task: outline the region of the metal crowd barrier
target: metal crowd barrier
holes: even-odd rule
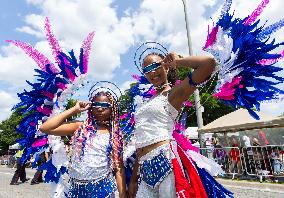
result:
[[[212,159],[222,166],[223,169],[227,176],[231,176],[233,180],[236,176],[241,179],[254,179],[258,178],[262,182],[264,178],[272,178],[275,180],[280,177],[284,177],[284,149],[283,145],[271,145],[267,146],[259,146],[241,147],[243,148],[235,147],[221,147],[201,148],[200,150],[201,154],[207,157]]]

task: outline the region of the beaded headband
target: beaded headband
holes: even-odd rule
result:
[[[146,43],[142,43],[137,49],[134,55],[134,63],[137,68],[141,73],[142,74],[144,74],[143,69],[143,61],[146,56],[150,54],[160,54],[164,56],[166,56],[168,53],[168,51],[164,46],[157,42],[144,42]],[[148,68],[147,66],[146,68]]]
[[[115,100],[117,104],[121,95],[122,97],[122,93],[121,91],[117,85],[111,82],[107,81],[98,81],[90,88],[88,96],[90,102],[94,96],[95,96],[100,92],[107,92],[111,93],[111,96],[112,94]],[[101,104],[99,105],[104,106],[104,104]]]

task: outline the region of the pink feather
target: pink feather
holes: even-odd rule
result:
[[[44,90],[40,91],[43,92],[41,93],[47,97],[52,100],[54,98],[54,94],[49,92],[43,91]]]
[[[213,28],[212,28],[211,32],[208,36],[206,43],[203,49],[205,49],[209,47],[215,43],[217,34],[218,32],[218,26],[217,26]]]
[[[52,112],[52,110],[46,107],[39,107],[38,106],[37,111],[46,115],[50,115]]]
[[[119,117],[119,119],[123,119],[127,118],[128,114],[129,113],[126,113],[122,115]]]
[[[281,55],[281,57],[276,59],[263,59],[258,62],[260,65],[271,65],[275,63],[284,58],[284,50],[280,53]]]
[[[244,25],[250,25],[256,21],[256,20],[263,11],[265,7],[266,7],[269,2],[269,0],[263,0],[258,6],[246,20],[244,23]]]
[[[11,43],[20,48],[29,56],[32,58],[43,71],[46,71],[46,65],[49,64],[51,65],[50,68],[54,73],[58,73],[58,71],[54,66],[49,59],[37,50],[35,49],[30,45],[21,41],[8,40],[5,42],[7,42]]]
[[[52,53],[56,61],[59,63],[60,61],[58,57],[58,55],[59,55],[61,51],[62,53],[61,47],[60,47],[58,42],[51,30],[51,26],[48,18],[47,16],[45,20],[45,25],[46,37],[52,50]]]
[[[91,48],[91,46],[95,32],[90,32],[92,33],[89,33],[87,37],[84,41],[81,48],[83,49],[83,74],[87,73],[88,65],[89,56]]]
[[[65,66],[65,70],[67,74],[69,79],[73,82],[74,81],[76,77],[72,72],[71,70],[66,67]]]
[[[195,152],[199,153],[199,149],[191,144],[190,139],[189,141],[186,137],[185,138],[183,134],[180,134],[174,131],[173,134],[173,136],[178,144],[180,145],[183,150],[191,150]]]
[[[232,82],[227,82],[221,87],[219,92],[212,95],[215,97],[219,99],[226,100],[233,100],[235,99],[234,95],[236,88],[236,86],[240,86],[238,87],[243,88],[243,85],[240,85],[240,82],[242,78],[241,76],[240,76],[233,78]]]
[[[155,89],[153,88],[149,90],[148,93],[148,94],[153,96],[156,95],[157,95],[157,93]]]
[[[141,79],[139,75],[133,74],[132,77],[133,78],[138,81]]]
[[[47,138],[43,138],[43,139],[36,140],[32,145],[33,148],[43,146],[47,144],[48,140]]]
[[[62,90],[65,90],[66,89],[66,85],[63,83],[59,82],[55,85]]]

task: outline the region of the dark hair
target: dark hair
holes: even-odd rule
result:
[[[114,96],[108,91],[101,91],[97,93],[92,97],[92,101],[96,98],[100,96],[106,96],[110,102],[112,106],[112,110],[110,122],[111,126],[110,125],[111,129],[112,151],[112,156],[111,156],[113,159],[113,168],[118,168],[119,164],[119,159],[122,152],[123,142],[123,135],[119,128],[119,123],[118,121],[119,117],[119,113],[117,101],[116,101]]]
[[[176,81],[178,78],[177,74],[177,70],[173,68],[170,68],[167,75],[167,79],[168,81],[172,86],[175,85]],[[162,59],[166,58],[165,57],[164,55],[158,53],[152,52],[154,53],[151,53],[145,56],[144,59],[149,56],[154,55],[154,56],[158,56]]]

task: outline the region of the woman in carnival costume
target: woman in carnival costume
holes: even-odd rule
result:
[[[121,118],[125,120],[124,132],[130,135],[129,145],[135,145],[137,154],[129,187],[129,194],[133,197],[233,197],[232,193],[216,182],[212,175],[222,174],[221,167],[210,160],[200,155],[198,151],[180,134],[173,132],[175,122],[182,105],[200,84],[204,83],[216,68],[214,74],[219,74],[214,96],[218,99],[237,108],[242,107],[247,109],[252,116],[258,119],[258,115],[253,111],[255,107],[258,111],[260,102],[277,99],[284,92],[273,86],[276,84],[283,83],[284,79],[274,74],[282,69],[274,65],[277,61],[283,57],[284,53],[269,53],[284,43],[276,44],[268,39],[272,33],[284,25],[283,20],[267,27],[263,26],[257,27],[259,21],[255,21],[269,1],[263,1],[252,14],[244,19],[233,19],[229,12],[232,1],[227,0],[223,6],[222,13],[213,29],[208,36],[204,49],[212,54],[216,58],[194,56],[181,58],[174,53],[168,53],[166,49],[158,43],[148,42],[140,46],[135,55],[135,64],[144,76],[135,76],[139,83],[130,89],[130,97],[135,103],[128,108],[133,111]],[[183,81],[172,88],[167,77],[172,76],[169,72],[178,67],[189,67],[193,69]],[[270,81],[261,77],[272,77],[275,81]],[[145,50],[141,46],[148,46]]]
[[[173,138],[173,132],[175,125],[175,121],[183,104],[196,89],[196,83],[204,82],[214,70],[215,64],[214,59],[206,56],[197,56],[193,57],[179,58],[173,53],[164,56],[160,54],[150,53],[145,56],[142,65],[142,70],[148,80],[155,88],[157,95],[141,105],[135,113],[135,128],[134,132],[135,146],[137,150],[137,159],[134,165],[133,173],[129,188],[129,193],[133,196],[138,181],[137,172],[139,172],[139,176],[141,180],[135,197],[207,197],[206,191],[198,174],[198,168],[185,151]],[[183,81],[172,89],[168,80],[168,76],[173,76],[168,71],[173,71],[171,67],[181,66],[186,67],[191,67],[195,70]],[[229,193],[219,185],[218,187],[224,192]],[[180,138],[186,139],[176,134]],[[205,173],[204,176],[209,177]],[[214,185],[218,185],[215,181]]]
[[[57,135],[61,136],[72,135],[72,154],[68,171],[70,179],[68,192],[66,192],[66,197],[113,197],[117,185],[120,197],[126,197],[124,171],[122,160],[120,157],[122,145],[121,144],[121,135],[118,124],[118,103],[114,96],[108,91],[99,91],[92,95],[89,102],[78,102],[74,107],[63,112],[49,119],[40,127],[40,131],[53,135]],[[84,111],[88,111],[88,116],[85,122],[76,121],[70,122],[65,122],[65,120]],[[116,182],[113,176],[113,171],[115,174]]]
[[[18,141],[25,150],[21,159],[22,163],[29,160],[30,156],[34,154],[34,159],[33,167],[35,166],[41,153],[49,147],[53,150],[52,158],[37,169],[40,170],[46,170],[45,178],[45,182],[54,182],[53,191],[53,197],[113,197],[117,186],[120,197],[125,197],[124,180],[124,175],[120,160],[122,144],[117,118],[118,114],[117,100],[112,93],[111,89],[102,89],[99,93],[97,89],[91,92],[88,103],[78,102],[75,107],[59,114],[63,110],[68,98],[69,98],[85,84],[88,67],[88,60],[92,42],[95,32],[91,32],[84,41],[80,51],[79,57],[76,57],[73,50],[67,54],[63,52],[58,42],[52,33],[50,24],[47,17],[45,23],[45,28],[47,39],[51,47],[57,66],[40,52],[28,44],[20,41],[8,41],[21,49],[35,61],[40,68],[35,70],[36,74],[35,76],[36,82],[32,83],[27,81],[31,88],[29,91],[25,90],[17,95],[21,101],[13,107],[19,109],[23,114],[23,118],[16,131],[23,136]],[[64,146],[60,136],[51,135],[51,134],[62,135],[73,134],[73,142],[74,152],[72,156],[72,160],[70,165],[66,154]],[[88,118],[84,123],[80,122],[63,123],[65,119],[75,113],[84,111],[88,109]],[[62,176],[69,171],[70,177],[66,191],[65,181]],[[48,134],[40,132],[39,128]],[[114,180],[113,173],[115,173],[116,181]]]

